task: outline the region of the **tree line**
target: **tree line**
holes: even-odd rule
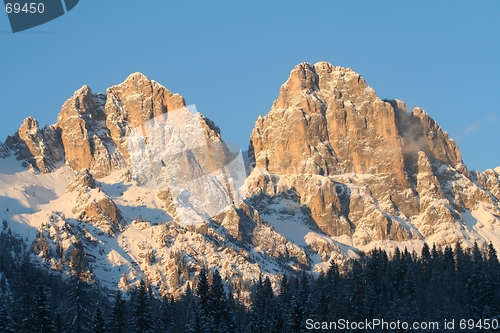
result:
[[[391,254],[382,249],[374,249],[367,253],[360,253],[358,258],[337,262],[331,261],[327,272],[312,274],[305,271],[282,275],[274,282],[263,276],[253,283],[243,286],[221,277],[217,269],[201,268],[183,294],[175,298],[156,295],[147,281],[142,280],[139,285],[126,292],[106,290],[88,279],[83,248],[78,246],[71,250],[72,275],[68,276],[51,272],[32,260],[32,251],[21,238],[13,235],[5,224],[0,234],[0,332],[69,332],[121,333],[128,332],[248,333],[271,332],[307,332],[305,321],[310,319],[316,322],[329,322],[340,318],[352,321],[361,321],[377,318],[387,321],[432,321],[497,318],[500,313],[500,266],[495,248],[490,243],[485,249],[476,244],[465,250],[460,244],[442,247],[424,245],[420,253],[396,249]]]

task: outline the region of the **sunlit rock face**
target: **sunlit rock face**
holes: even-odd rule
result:
[[[281,88],[280,93],[268,114],[258,118],[251,136],[250,155],[256,166],[248,180],[249,187],[255,198],[263,195],[274,196],[293,191],[300,205],[310,213],[312,223],[331,236],[347,235],[355,245],[363,245],[374,241],[393,240],[398,241],[433,238],[438,243],[452,242],[464,237],[456,228],[467,228],[461,216],[465,209],[474,210],[483,202],[494,217],[498,210],[498,173],[490,170],[488,174],[476,173],[474,178],[489,184],[490,189],[476,183],[463,163],[458,147],[428,114],[416,107],[410,114],[401,100],[381,100],[360,75],[349,69],[321,62],[314,65],[307,63],[297,65]]]
[[[23,160],[25,165],[29,165],[33,171],[40,171],[44,173],[50,172],[56,169],[58,164],[63,158],[63,153],[61,140],[54,127],[50,126],[40,129],[37,121],[32,117],[27,117],[23,122],[18,131],[12,136],[8,137],[4,146],[4,157],[8,156],[6,149],[11,149],[19,160]]]
[[[85,86],[75,92],[74,96],[64,103],[55,126],[60,134],[65,152],[65,162],[73,169],[77,170],[88,168],[99,177],[107,174],[128,164],[128,154],[127,138],[131,131],[151,119],[167,112],[184,106],[184,100],[179,94],[173,94],[163,86],[139,73],[133,73],[121,84],[108,88],[105,94],[93,94],[89,88]]]

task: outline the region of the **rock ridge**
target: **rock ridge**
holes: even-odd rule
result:
[[[72,97],[64,103],[58,116],[56,124],[40,129],[37,121],[32,117],[27,117],[19,129],[14,135],[7,138],[5,146],[14,153],[19,160],[24,160],[26,165],[45,174],[54,171],[59,163],[64,163],[74,170],[88,169],[98,178],[105,176],[113,171],[127,166],[129,162],[129,157],[127,137],[134,128],[143,126],[145,122],[173,110],[185,107],[184,99],[178,94],[172,93],[162,85],[140,73],[133,73],[127,77],[125,81],[106,90],[106,94],[94,94],[88,86],[84,85],[74,93]],[[209,119],[203,118],[210,134],[215,130],[215,126]],[[1,154],[6,155],[4,148]]]

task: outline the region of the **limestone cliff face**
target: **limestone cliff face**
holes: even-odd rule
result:
[[[373,241],[423,239],[433,236],[438,243],[452,242],[464,237],[452,232],[457,222],[464,227],[463,211],[476,209],[481,204],[487,205],[488,212],[495,215],[498,210],[498,173],[494,171],[470,174],[463,163],[458,147],[428,114],[418,108],[409,113],[403,103],[397,100],[381,100],[359,74],[349,69],[333,66],[325,61],[314,65],[307,63],[297,65],[281,88],[279,96],[267,115],[258,118],[251,136],[249,152],[256,166],[248,180],[248,185],[254,201],[262,200],[263,196],[281,196],[292,191],[297,193],[297,200],[309,212],[314,224],[331,236],[347,235],[357,245],[365,245]]]
[[[96,177],[102,177],[115,169],[124,167],[128,162],[128,155],[127,138],[133,128],[141,127],[148,121],[167,112],[184,106],[184,100],[179,94],[173,94],[164,87],[140,73],[131,74],[123,83],[107,89],[106,95],[100,94],[96,95],[86,86],[75,92],[74,96],[64,104],[55,125],[61,136],[66,156],[66,164],[76,170],[89,168]]]
[[[438,162],[446,164],[458,169],[464,173],[468,172],[463,164],[460,152],[454,141],[449,138],[447,132],[444,132],[434,120],[424,111],[419,108],[415,108],[410,114],[402,101],[392,100],[390,102],[396,112],[396,120],[398,128],[398,132],[403,141],[403,146],[402,148],[407,168],[411,169],[416,165],[417,159],[416,152],[423,151],[428,156],[432,163]]]
[[[96,176],[102,176],[113,169],[116,160],[121,158],[115,154],[112,158],[115,145],[109,136],[109,132],[103,125],[104,118],[103,107],[106,98],[103,94],[94,95],[88,86],[84,86],[75,92],[72,98],[66,101],[62,107],[55,126],[61,138],[65,154],[65,161],[68,166],[74,170],[86,169],[87,168],[95,172]]]
[[[128,158],[127,136],[130,132],[132,128],[142,128],[143,136],[147,135],[144,124],[154,118],[162,115],[169,111],[175,110],[185,106],[184,98],[178,94],[174,94],[157,82],[149,79],[144,75],[140,73],[133,73],[124,82],[118,85],[108,88],[106,94],[107,97],[104,109],[105,120],[106,126],[109,130],[112,139],[123,156]]]
[[[286,83],[281,87],[280,94],[268,115],[258,120],[251,137],[257,168],[264,167],[271,172],[276,172],[281,174],[302,173],[318,174],[327,176],[339,173],[391,173],[398,183],[406,185],[407,180],[403,172],[403,157],[394,110],[390,103],[378,99],[373,90],[367,86],[362,77],[351,70],[333,66],[327,63],[319,63],[314,66],[305,62],[295,67]],[[290,131],[282,132],[285,126]]]

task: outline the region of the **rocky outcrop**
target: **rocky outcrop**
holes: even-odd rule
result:
[[[87,222],[97,227],[103,232],[109,235],[113,235],[122,229],[122,217],[120,212],[116,205],[111,198],[106,193],[102,192],[89,169],[84,169],[77,172],[71,182],[67,185],[66,192],[69,193],[75,192],[77,195],[76,202],[72,210],[78,220]]]
[[[410,114],[403,102],[398,100],[390,100],[389,102],[393,107],[396,113],[396,118],[398,129],[398,133],[403,140],[403,144],[402,148],[405,160],[405,164],[409,172],[415,171],[413,168],[417,162],[416,154],[422,150],[429,158],[432,163],[440,163],[449,165],[459,170],[463,173],[469,173],[463,163],[459,149],[453,140],[449,138],[448,133],[442,130],[440,126],[424,111],[417,107]]]
[[[122,155],[117,152],[116,145],[112,139],[108,130],[105,125],[105,120],[104,105],[107,97],[101,94],[94,95],[88,86],[84,86],[75,92],[72,98],[65,102],[60,112],[55,126],[61,138],[65,153],[65,161],[68,166],[74,170],[89,169],[94,173],[96,177],[101,177],[106,175],[113,170],[124,166],[125,162]]]
[[[115,236],[115,233],[122,230],[122,216],[119,210],[113,200],[99,189],[94,189],[90,190],[80,189],[77,198],[76,204],[72,211],[79,220],[87,222],[99,228],[102,232],[111,236]]]
[[[479,172],[475,171],[472,172],[472,180],[479,184],[481,186],[488,190],[492,193],[495,198],[500,198],[500,168],[496,168],[495,170],[491,169],[488,169],[483,172]]]
[[[246,247],[252,242],[253,231],[256,226],[262,223],[262,220],[259,215],[258,211],[249,206],[244,202],[240,202],[238,206],[232,205],[227,208],[224,212],[213,217],[214,221],[219,224],[237,241],[243,246]]]
[[[63,153],[60,139],[56,131],[53,126],[47,126],[41,130],[37,121],[31,117],[27,117],[17,132],[13,136],[9,136],[6,141],[6,145],[14,151],[19,160],[23,160],[34,168],[44,173],[52,172],[56,167],[58,162],[62,161],[63,157]]]
[[[402,170],[404,161],[393,107],[388,103],[377,98],[373,89],[367,86],[363,78],[352,70],[321,63],[314,65],[305,63],[299,65],[291,72],[290,77],[280,90],[280,95],[269,113],[264,117],[259,118],[251,137],[251,142],[257,168],[265,168],[271,172],[282,174],[317,174],[326,176],[341,173],[374,173],[391,174],[399,184],[407,185],[407,180]]]
[[[72,181],[68,184],[66,188],[66,192],[71,192],[84,190],[86,191],[97,188],[96,182],[89,170],[90,169],[84,169],[79,171],[78,171]]]
[[[8,157],[10,153],[9,152],[9,148],[5,144],[0,141],[0,158],[4,158]]]

